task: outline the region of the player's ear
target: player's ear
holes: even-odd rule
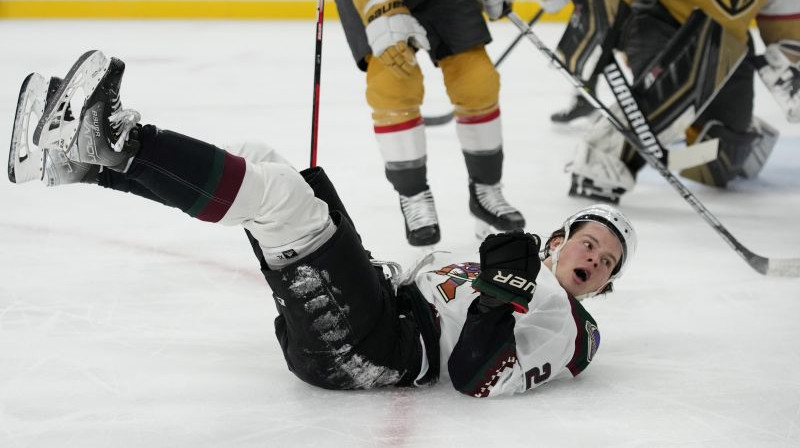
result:
[[[555,236],[555,237],[550,238],[548,242],[548,250],[551,252],[555,250],[563,241],[563,237],[559,236]]]

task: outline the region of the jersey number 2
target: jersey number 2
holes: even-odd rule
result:
[[[526,372],[526,389],[529,389],[538,384],[546,380],[550,377],[551,373],[551,367],[550,363],[546,363],[540,368],[536,367]]]

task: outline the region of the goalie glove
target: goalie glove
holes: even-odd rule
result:
[[[549,14],[553,14],[558,12],[565,7],[569,0],[537,0],[543,10]]]
[[[538,236],[532,234],[519,232],[506,233],[489,235],[482,243],[479,250],[480,254],[481,272],[478,277],[473,283],[473,287],[481,292],[480,303],[485,306],[492,308],[506,303],[512,305],[515,311],[523,313],[528,312],[528,305],[532,298],[535,291],[536,281],[541,265],[539,257],[540,240]]]
[[[754,62],[760,77],[785,113],[788,122],[800,122],[800,41],[782,40],[782,41],[768,45],[764,54],[755,57]],[[793,63],[789,57],[793,57]]]
[[[429,50],[430,46],[425,30],[412,15],[402,0],[389,0],[381,2],[370,1],[366,3],[363,15],[366,25],[367,39],[373,54],[377,58],[399,78],[407,78],[411,75],[417,63],[415,56],[415,48]]]
[[[511,0],[483,0],[484,9],[490,20],[497,20],[507,15],[511,10]]]

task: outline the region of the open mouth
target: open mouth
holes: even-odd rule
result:
[[[581,279],[581,281],[586,282],[589,278],[589,272],[581,268],[578,268],[574,270],[574,272],[577,277]]]

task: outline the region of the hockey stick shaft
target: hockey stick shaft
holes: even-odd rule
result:
[[[578,77],[569,71],[565,64],[534,34],[513,11],[508,17],[549,60],[578,90],[584,98],[600,111],[611,123],[632,145],[651,167],[664,177],[695,210],[753,269],[762,274],[773,276],[800,277],[800,258],[778,259],[770,259],[754,253],[738,241],[727,229],[699,200],[680,180],[667,169],[659,158],[665,151],[642,114],[632,94],[625,78],[616,61],[612,61],[603,71],[618,102],[626,101],[626,107],[621,107],[630,125],[637,124],[630,128],[626,127],[612,112],[593,95],[586,84]]]
[[[448,123],[454,118],[454,112],[452,111],[443,115],[427,117],[423,117],[423,119],[425,126],[436,126]],[[513,42],[509,45],[503,53],[494,64],[494,67],[497,68],[523,38],[525,33],[520,32]],[[544,13],[544,9],[540,9],[528,22],[529,27],[536,23]]]
[[[316,33],[314,83],[312,113],[311,136],[310,161],[310,167],[317,167],[317,162],[318,131],[319,119],[319,110],[320,92],[322,44],[324,9],[324,0],[318,0]]]

